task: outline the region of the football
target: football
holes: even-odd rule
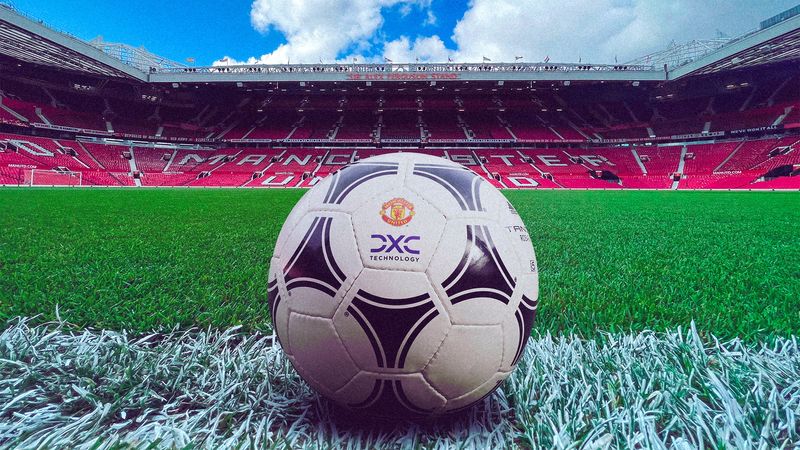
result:
[[[276,335],[297,372],[318,392],[344,407],[386,417],[439,415],[465,409],[491,394],[517,365],[530,333],[538,301],[538,271],[530,236],[514,208],[496,188],[470,170],[449,160],[410,152],[367,158],[344,168],[309,190],[290,213],[279,235],[271,263],[268,285],[269,304]]]

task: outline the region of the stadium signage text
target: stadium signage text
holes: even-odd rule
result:
[[[537,181],[532,178],[525,176],[510,176],[505,179],[513,185],[508,187],[521,188],[534,188],[540,185]]]
[[[426,81],[449,80],[458,80],[461,78],[459,73],[438,73],[408,72],[374,73],[363,73],[355,72],[353,73],[348,73],[346,79],[349,81]]]
[[[758,127],[743,129],[732,130],[729,134],[736,135],[734,134],[751,133],[756,132],[771,131],[779,129],[779,126],[773,125],[769,125],[771,126],[766,126]]]

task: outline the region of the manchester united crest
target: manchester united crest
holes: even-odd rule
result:
[[[410,202],[402,198],[395,198],[383,204],[380,213],[383,221],[393,226],[398,227],[408,224],[413,218],[415,214],[414,205]]]

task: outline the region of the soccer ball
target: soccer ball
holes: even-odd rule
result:
[[[424,416],[444,414],[467,408],[492,393],[516,366],[529,336],[538,300],[538,275],[534,250],[527,231],[515,209],[497,189],[465,167],[445,159],[420,154],[406,153],[368,158],[340,170],[308,191],[291,212],[278,237],[268,279],[269,308],[278,339],[297,372],[317,391],[345,407],[382,416]]]

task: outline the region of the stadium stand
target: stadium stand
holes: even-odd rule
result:
[[[398,151],[417,151],[444,157],[465,165],[499,188],[640,189],[796,189],[800,180],[800,137],[734,140],[699,144],[639,147],[525,148],[487,148],[431,150],[348,148],[199,149],[191,150],[119,145],[114,143],[56,140],[30,136],[2,133],[0,137],[0,184],[13,185],[24,184],[29,170],[81,172],[83,185],[112,186],[135,186],[137,178],[142,186],[294,187],[310,186],[345,166],[368,157]],[[35,184],[44,184],[45,177]]]
[[[443,111],[441,112],[422,114],[423,134],[430,142],[443,141],[464,141],[467,137],[464,128],[463,122],[459,122],[459,118],[453,111]]]
[[[470,112],[468,113],[460,113],[459,116],[461,117],[466,128],[471,131],[471,135],[473,139],[501,140],[511,140],[515,138],[509,131],[507,127],[502,124],[496,112]]]
[[[728,55],[690,72],[675,74],[683,67],[563,64],[284,65],[264,67],[150,68],[138,77],[96,63],[90,55],[76,55],[88,70],[78,71],[65,60],[31,63],[0,51],[0,185],[73,183],[77,178],[83,186],[308,187],[346,166],[368,157],[393,152],[422,152],[461,162],[499,188],[518,189],[800,189],[800,62],[796,57],[796,38],[779,36],[753,45],[745,51],[760,53],[754,61]],[[33,55],[38,36],[33,36],[27,54]],[[794,51],[782,53],[784,43]]]
[[[130,158],[133,156],[128,146],[116,145],[108,145],[96,143],[83,142],[82,146],[93,159],[99,163],[100,167],[110,172],[122,173],[131,172]]]

